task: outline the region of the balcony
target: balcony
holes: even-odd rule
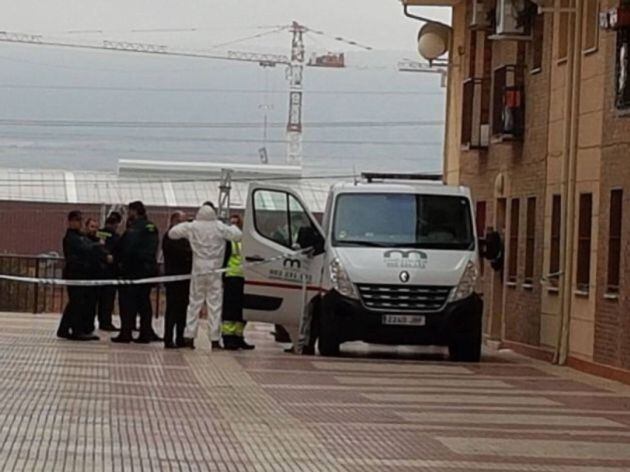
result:
[[[463,83],[462,113],[461,145],[463,150],[484,149],[488,147],[489,141],[489,107],[490,83],[488,79],[482,78],[468,78]]]
[[[525,116],[524,84],[523,67],[515,65],[506,65],[498,68],[494,71],[493,84],[492,125],[492,138],[493,142],[497,142],[521,140],[524,134]]]

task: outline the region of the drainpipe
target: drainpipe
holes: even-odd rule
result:
[[[582,50],[581,52],[582,32],[583,4],[582,0],[575,0],[574,39],[569,44],[571,52],[568,58],[565,97],[565,151],[563,156],[562,175],[562,200],[563,204],[562,221],[562,240],[564,248],[562,262],[560,319],[556,349],[554,355],[554,362],[561,365],[565,364],[568,358],[573,291],[573,276],[575,237],[576,177],[580,95],[581,69]]]

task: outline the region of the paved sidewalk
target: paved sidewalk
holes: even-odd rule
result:
[[[607,472],[630,471],[630,388],[506,354],[487,357],[481,365],[457,365],[439,359],[440,355],[418,355],[409,350],[356,351],[342,358],[300,357],[282,353],[282,347],[273,343],[266,325],[255,326],[251,337],[259,346],[254,352],[164,351],[160,344],[119,346],[104,340],[97,343],[75,343],[54,338],[57,317],[22,314],[0,314],[0,470],[83,471],[101,470],[246,471],[524,471]]]

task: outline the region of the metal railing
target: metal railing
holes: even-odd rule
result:
[[[19,282],[0,280],[0,311],[12,312],[45,313],[58,313],[62,312],[67,301],[67,293],[65,287],[53,285],[42,285]],[[64,259],[56,256],[46,256],[0,255],[0,274],[42,278],[62,278]],[[157,285],[153,290],[151,296],[154,316],[163,316],[165,308],[165,288],[161,285]],[[118,302],[115,306],[115,313],[118,313]]]
[[[525,119],[525,109],[524,88],[523,67],[516,65],[505,65],[494,70],[493,87],[493,101],[492,132],[494,136],[500,136],[506,138],[517,139],[521,139],[524,133]]]

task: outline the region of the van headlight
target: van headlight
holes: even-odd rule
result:
[[[349,298],[358,299],[358,294],[355,286],[350,279],[350,278],[339,258],[336,258],[331,261],[329,269],[330,271],[330,278],[333,288],[341,295]]]
[[[449,298],[450,303],[462,300],[471,296],[474,292],[476,283],[479,273],[477,266],[473,261],[469,261],[466,266],[459,283],[452,291]]]

